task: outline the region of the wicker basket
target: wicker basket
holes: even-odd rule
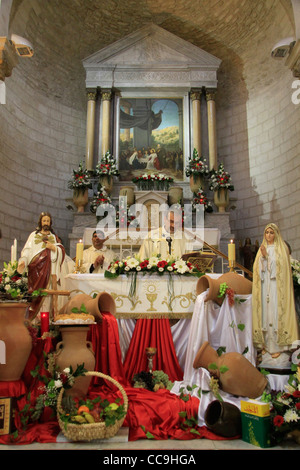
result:
[[[59,394],[57,402],[57,418],[62,432],[69,440],[76,441],[90,441],[96,439],[107,439],[113,437],[119,430],[123,423],[126,416],[118,420],[112,425],[106,426],[104,422],[81,424],[66,423],[60,419],[60,415],[63,411],[62,406],[62,401],[64,390],[63,388]],[[121,392],[124,402],[124,409],[127,414],[128,407],[128,399],[125,391],[118,381],[111,377],[99,372],[86,372],[85,375],[90,376],[95,376],[100,377],[113,383]]]

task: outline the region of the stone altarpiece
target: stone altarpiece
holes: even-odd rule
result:
[[[189,158],[195,148],[199,155],[205,155],[210,169],[216,169],[218,164],[215,95],[217,91],[217,72],[221,62],[218,58],[155,25],[151,24],[104,48],[83,60],[83,64],[86,74],[87,110],[86,145],[86,169],[93,170],[101,157],[108,151],[114,156],[120,166],[120,113],[126,110],[126,104],[136,102],[144,104],[161,100],[179,103],[178,107],[180,138],[180,144],[182,148],[182,166],[179,178],[174,177],[174,185],[183,189],[183,202],[190,202],[193,195],[189,186],[189,181],[185,174],[185,168]],[[205,215],[205,228],[218,228],[221,236],[219,249],[225,248],[230,238],[229,213],[222,214],[215,212]],[[74,225],[70,240],[71,257],[74,253],[76,241],[83,236],[82,230],[86,227],[94,227],[97,221],[87,208],[84,214],[74,214]],[[120,189],[124,184],[134,185],[129,179],[127,183],[122,170],[122,176],[115,179],[111,196],[112,202],[118,204]],[[161,205],[161,198],[153,191],[148,198]],[[164,200],[167,202],[167,192]]]

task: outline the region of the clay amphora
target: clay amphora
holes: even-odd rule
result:
[[[105,292],[101,292],[94,298],[86,294],[78,294],[73,297],[60,309],[59,314],[70,314],[73,308],[81,309],[82,303],[86,308],[88,313],[94,315],[96,323],[102,320],[102,316],[101,312],[108,312],[115,316],[116,312],[116,307],[115,302],[113,298],[109,293]]]
[[[197,282],[196,287],[196,294],[198,295],[204,292],[208,289],[209,290],[206,296],[205,301],[212,300],[219,305],[223,304],[224,297],[218,297],[220,286],[221,284],[226,283],[230,289],[231,287],[237,295],[247,295],[252,293],[252,282],[241,275],[234,272],[229,272],[224,274],[217,278],[213,278],[208,275],[201,276]]]
[[[95,356],[92,347],[92,343],[86,340],[89,329],[89,326],[67,325],[69,326],[61,326],[60,329],[62,337],[62,341],[58,343],[56,347],[55,360],[56,365],[61,372],[66,368],[72,366],[73,371],[75,371],[78,365],[84,364],[84,368],[89,371],[94,371],[95,365]],[[75,379],[74,384],[71,389],[67,389],[65,393],[73,397],[83,398],[86,396],[91,380],[90,376],[80,376]]]
[[[0,362],[0,381],[16,381],[20,379],[24,370],[32,349],[32,340],[29,332],[24,322],[26,311],[28,304],[20,302],[0,302],[0,345],[1,349]]]
[[[220,357],[215,350],[210,345],[206,340],[202,345],[198,351],[194,360],[193,365],[194,368],[204,367],[213,375],[219,379],[220,383],[220,388],[224,391],[233,395],[251,398],[256,398],[261,396],[267,384],[267,378],[241,354],[236,352],[231,352],[223,354]],[[228,370],[221,372],[224,367]]]
[[[217,400],[213,400],[208,406],[205,412],[204,418],[207,428],[216,434],[229,438],[230,437],[240,436],[242,431],[241,413],[238,407],[230,403]]]

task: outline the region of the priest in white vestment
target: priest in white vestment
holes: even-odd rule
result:
[[[108,268],[111,263],[116,257],[115,253],[111,250],[107,248],[104,244],[107,239],[102,231],[97,230],[93,232],[92,239],[92,246],[87,249],[83,250],[83,260],[82,273],[103,273]]]
[[[182,228],[182,216],[181,211],[168,211],[165,217],[164,224],[163,226],[150,231],[148,235],[144,240],[139,251],[139,255],[140,260],[148,259],[152,256],[160,254],[162,259],[166,259],[170,256],[172,258],[181,258],[184,253],[191,251],[192,247],[191,241],[189,241],[185,238],[183,229]]]

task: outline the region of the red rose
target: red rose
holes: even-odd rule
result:
[[[297,390],[293,392],[293,397],[298,398],[300,398],[300,391]]]

